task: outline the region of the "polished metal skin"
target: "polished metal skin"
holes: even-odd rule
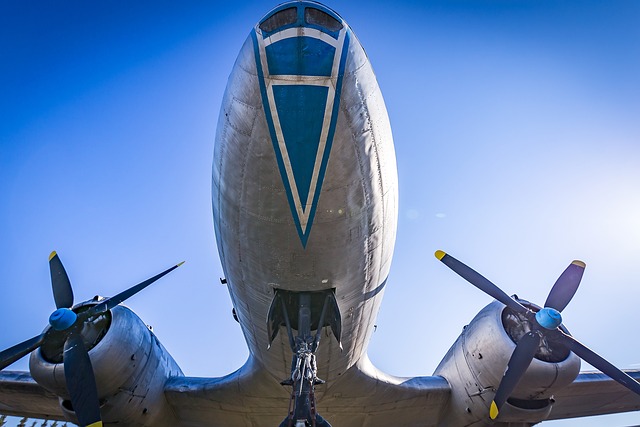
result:
[[[215,233],[229,293],[250,352],[247,362],[237,371],[220,378],[185,378],[177,365],[139,318],[122,305],[111,309],[111,324],[105,336],[89,352],[103,405],[101,411],[106,426],[171,426],[262,427],[279,425],[286,415],[291,391],[279,383],[291,375],[292,354],[286,330],[282,325],[269,349],[269,310],[278,289],[283,293],[334,292],[341,321],[340,345],[328,326],[324,331],[316,355],[317,376],[327,382],[316,387],[317,411],[334,427],[532,425],[548,417],[552,419],[640,410],[640,399],[600,374],[578,374],[580,364],[575,355],[556,363],[534,360],[514,392],[519,406],[507,403],[496,422],[489,420],[489,406],[515,346],[502,325],[501,316],[505,306],[495,301],[477,315],[447,353],[433,376],[402,378],[386,374],[373,366],[365,353],[387,282],[396,234],[398,191],[395,154],[388,116],[378,84],[364,50],[345,21],[334,12],[316,2],[296,1],[279,5],[256,24],[241,49],[230,76],[220,110],[213,161],[212,196]],[[64,378],[58,364],[48,363],[36,352],[31,355],[31,375],[19,372],[0,372],[0,413],[61,420],[74,415],[65,408]],[[419,331],[416,339],[425,339],[424,325],[406,325]],[[398,359],[412,347],[396,349]],[[627,371],[638,380],[640,371]]]

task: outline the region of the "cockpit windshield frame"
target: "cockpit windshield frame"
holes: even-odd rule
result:
[[[289,2],[281,5],[269,12],[264,18],[260,20],[257,26],[261,33],[265,38],[289,28],[298,27],[307,27],[316,29],[325,33],[336,39],[338,38],[340,32],[346,25],[340,16],[331,10],[318,3],[302,1],[304,2]],[[292,13],[295,8],[295,15]]]

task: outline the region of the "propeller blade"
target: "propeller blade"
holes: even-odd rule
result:
[[[65,269],[59,257],[54,250],[50,255],[49,260],[50,272],[54,298],[56,304],[56,308],[70,308],[73,306],[74,298],[71,284]]]
[[[562,343],[568,347],[572,351],[581,358],[617,382],[639,395],[640,395],[640,383],[635,380],[631,377],[597,354],[571,336],[561,331]]]
[[[569,303],[575,294],[580,284],[586,265],[584,262],[575,259],[564,271],[557,280],[552,288],[544,305],[544,307],[551,307],[561,312]]]
[[[508,398],[521,380],[522,376],[529,366],[537,350],[540,343],[540,334],[530,331],[526,334],[524,334],[517,344],[515,349],[508,363],[506,371],[500,383],[490,407],[490,416],[493,421],[498,416],[500,410]]]
[[[436,259],[437,258],[451,269],[470,283],[494,298],[517,312],[524,313],[529,312],[526,308],[509,296],[497,286],[480,274],[455,258],[445,253],[444,251],[439,250],[435,252]]]
[[[164,271],[116,295],[101,302],[85,312],[84,318],[88,318],[95,315],[108,311],[119,304],[142,290],[167,274],[184,264],[184,261]]]
[[[89,356],[83,342],[82,336],[77,333],[71,333],[66,340],[64,347],[64,371],[67,389],[70,395],[72,405],[78,419],[79,425],[83,427],[97,427],[102,426],[96,382]]]
[[[0,370],[2,370],[13,363],[39,347],[42,343],[44,339],[44,334],[37,336],[9,348],[1,352],[0,353]]]

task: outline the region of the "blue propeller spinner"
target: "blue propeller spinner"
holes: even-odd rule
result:
[[[560,326],[562,322],[562,317],[559,311],[551,307],[544,307],[534,315],[539,325],[548,330],[554,330]]]
[[[75,312],[68,308],[59,308],[52,313],[49,318],[49,323],[55,330],[59,331],[63,331],[68,329],[75,324],[78,317]]]

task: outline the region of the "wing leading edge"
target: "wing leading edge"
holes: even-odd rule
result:
[[[553,406],[549,419],[560,419],[611,414],[640,410],[640,398],[636,395],[601,372],[584,372],[579,374],[575,381],[554,396],[556,402]],[[624,372],[640,382],[640,370],[628,370]]]
[[[10,371],[2,371],[0,374],[0,414],[11,416],[65,421],[65,420],[59,405],[58,397],[41,386],[26,372]]]

